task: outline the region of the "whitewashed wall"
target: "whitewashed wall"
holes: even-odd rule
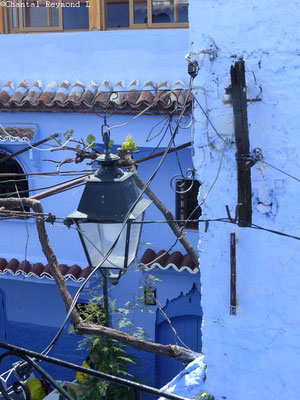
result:
[[[207,233],[201,228],[199,245],[202,279],[202,303],[204,315],[203,332],[203,350],[207,367],[205,389],[217,399],[238,400],[258,399],[263,400],[287,398],[295,400],[300,398],[300,387],[297,382],[300,374],[300,319],[299,308],[300,294],[299,241],[278,236],[265,232],[219,223],[210,223]],[[243,55],[247,70],[248,98],[256,98],[262,86],[261,101],[248,105],[248,114],[251,148],[260,147],[267,162],[299,177],[299,121],[300,91],[299,87],[300,47],[297,35],[297,18],[299,11],[299,1],[223,0],[190,0],[190,35],[192,56],[197,59],[201,68],[195,83],[195,91],[197,98],[220,133],[229,138],[233,137],[233,121],[232,108],[225,107],[222,100],[224,89],[230,85],[230,66]],[[297,220],[299,213],[299,183],[262,163],[257,163],[252,169],[253,209],[253,222],[259,225],[300,236]],[[196,104],[194,133],[195,147],[195,166],[203,184],[200,196],[201,200],[215,179],[219,165],[223,143],[215,134],[203,113]],[[219,176],[203,207],[203,218],[226,217],[225,204],[229,205],[233,216],[237,200],[235,148],[226,148]],[[231,231],[237,233],[237,283],[238,307],[236,316],[229,315],[230,283],[230,254],[229,239]],[[212,38],[217,47],[217,58],[205,56],[206,50],[214,49]],[[259,202],[273,205],[269,206],[258,205]]]

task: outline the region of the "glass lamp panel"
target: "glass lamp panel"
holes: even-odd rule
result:
[[[121,229],[122,224],[112,224],[85,223],[81,222],[79,225],[80,232],[92,265],[95,268],[103,259],[115,241]],[[125,227],[117,243],[109,257],[101,266],[105,268],[123,268],[124,266],[125,247],[127,227]]]
[[[134,260],[135,259],[139,243],[142,226],[142,222],[137,224],[131,224],[130,234],[130,238],[128,256],[128,265],[130,265]],[[143,221],[144,213],[138,217],[135,221],[137,222],[141,222]]]

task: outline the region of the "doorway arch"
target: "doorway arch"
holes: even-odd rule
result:
[[[156,342],[163,344],[177,344],[181,346],[185,345],[192,350],[201,353],[202,345],[201,325],[202,321],[201,295],[195,283],[192,288],[187,294],[181,293],[179,297],[167,302],[163,310],[170,320],[180,339],[177,338],[165,317],[157,309],[156,322]],[[184,367],[182,362],[166,357],[156,356],[156,383],[157,387],[162,387],[176,376]]]

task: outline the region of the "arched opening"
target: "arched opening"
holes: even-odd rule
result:
[[[15,158],[6,159],[8,154],[0,150],[0,198],[11,197],[28,197],[29,195],[28,181],[25,175],[14,175],[17,174],[23,174],[25,173],[22,167],[19,163]],[[23,207],[19,207],[17,210],[23,211]],[[29,211],[29,209],[25,207],[25,211]],[[7,174],[6,176],[2,176],[2,174]]]
[[[202,343],[201,326],[202,320],[201,297],[199,290],[194,283],[191,290],[186,294],[181,293],[179,297],[167,302],[166,306],[162,309],[168,317],[171,325],[161,313],[157,310],[156,323],[156,342],[167,345],[170,344],[176,344],[182,346],[186,346],[196,352],[201,352],[202,348]],[[180,362],[166,357],[156,356],[156,383],[157,387],[162,387],[173,379],[185,366]],[[178,336],[177,338],[173,330],[177,331]]]

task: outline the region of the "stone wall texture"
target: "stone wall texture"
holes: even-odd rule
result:
[[[227,217],[225,207],[226,203],[234,216],[237,199],[235,145],[225,147],[223,152],[223,142],[216,134],[199,105],[206,111],[212,123],[223,138],[234,139],[233,114],[232,107],[226,107],[222,99],[226,89],[230,84],[230,66],[242,56],[246,64],[247,98],[262,98],[261,102],[248,103],[248,118],[251,149],[258,147],[262,150],[265,161],[299,178],[299,121],[300,92],[299,83],[300,59],[300,45],[297,33],[298,0],[284,1],[238,0],[190,0],[190,27],[191,57],[199,62],[200,70],[194,84],[194,92],[196,96],[194,133],[195,151],[194,161],[199,180],[203,182],[199,197],[201,201],[218,175],[216,182],[202,207],[203,218]],[[285,398],[295,400],[300,398],[300,387],[297,383],[300,372],[300,315],[299,310],[300,294],[299,241],[263,231],[238,227],[231,224],[212,222],[205,234],[203,225],[200,229],[199,253],[201,266],[202,302],[204,317],[202,330],[204,361],[207,365],[205,390],[217,399],[238,400],[274,400]],[[253,222],[264,227],[300,236],[297,220],[299,213],[299,182],[259,161],[252,169],[253,211]],[[236,316],[230,315],[230,250],[229,241],[231,232],[237,232],[237,284],[238,306]]]

